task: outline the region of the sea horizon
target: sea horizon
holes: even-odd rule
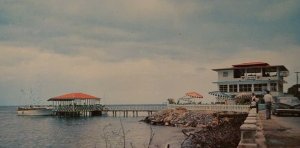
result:
[[[1,147],[25,147],[23,148],[32,147],[101,147],[123,147],[122,127],[121,124],[123,125],[126,136],[126,147],[146,147],[149,142],[150,132],[150,126],[157,135],[155,136],[161,135],[160,131],[171,134],[168,136],[162,137],[166,140],[155,143],[162,145],[174,137],[171,133],[176,132],[175,137],[179,135],[179,139],[183,137],[183,135],[178,128],[171,127],[151,126],[143,122],[139,122],[146,116],[132,117],[124,117],[120,116],[114,117],[110,116],[80,117],[68,117],[46,116],[18,116],[14,107],[17,106],[0,106],[0,116],[1,120],[0,128],[2,131],[0,134],[0,139]]]

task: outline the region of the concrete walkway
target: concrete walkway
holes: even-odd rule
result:
[[[272,115],[272,119],[268,120],[265,119],[265,112],[264,110],[259,112],[259,116],[261,120],[263,128],[263,131],[266,139],[266,143],[267,147],[272,148],[293,148],[295,147],[300,148],[300,117],[279,117]]]

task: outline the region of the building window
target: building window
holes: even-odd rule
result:
[[[219,91],[222,92],[227,92],[227,85],[219,85]]]
[[[262,75],[263,73],[263,77],[276,77],[277,75],[277,68],[275,67],[269,67],[267,68],[263,68]]]
[[[250,68],[248,69],[247,70],[247,76],[261,76],[261,68]]]
[[[234,78],[240,78],[244,76],[245,76],[245,69],[234,69]]]
[[[251,84],[240,84],[239,87],[239,92],[251,92],[252,91],[251,88]]]
[[[228,72],[223,72],[223,77],[228,77]]]
[[[229,85],[229,92],[237,92],[237,85],[235,84],[233,85]]]
[[[270,83],[270,91],[277,91],[277,83]]]
[[[267,84],[265,83],[263,84],[254,84],[254,91],[262,91],[266,89],[267,89]]]

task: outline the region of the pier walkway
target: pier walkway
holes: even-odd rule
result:
[[[249,105],[214,105],[208,104],[210,105],[202,104],[187,105],[175,104],[117,104],[115,105],[105,105],[104,109],[102,110],[105,112],[112,112],[113,116],[117,116],[118,111],[119,112],[123,113],[124,117],[128,117],[128,113],[132,111],[132,116],[138,116],[139,111],[140,112],[147,112],[149,116],[150,115],[154,112],[156,112],[165,109],[174,109],[180,107],[187,108],[185,109],[192,110],[212,111],[227,111],[244,112],[248,112],[249,110]]]
[[[123,112],[124,117],[128,117],[129,112],[132,112],[132,116],[135,117],[137,117],[139,112],[147,112],[149,116],[150,115],[154,112],[156,112],[167,108],[167,104],[117,104],[113,105],[105,105],[104,109],[102,110],[105,112],[112,112],[113,116],[117,116],[117,112]]]
[[[203,104],[185,104],[187,105],[179,104],[120,104],[102,105],[99,104],[95,105],[64,105],[54,106],[53,110],[52,110],[55,115],[63,116],[67,115],[68,116],[90,116],[106,114],[110,112],[115,117],[119,112],[119,114],[123,114],[124,117],[128,117],[130,113],[133,117],[137,117],[139,113],[140,112],[144,112],[149,114],[147,115],[151,115],[154,111],[155,112],[166,109],[174,109],[180,107],[186,108],[188,110],[212,111],[227,111],[244,112],[248,112],[249,110],[249,105],[225,105]]]
[[[188,110],[192,110],[209,111],[226,111],[243,112],[248,112],[250,107],[249,105],[225,105],[209,104],[189,104],[185,105],[175,104],[168,104],[167,108],[172,108],[183,107],[187,109]]]

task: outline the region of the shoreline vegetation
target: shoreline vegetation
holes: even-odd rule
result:
[[[145,117],[142,121],[152,125],[161,126],[168,126],[177,127],[181,128],[182,133],[185,135],[185,139],[181,142],[181,147],[185,148],[200,147],[225,147],[237,147],[240,140],[240,127],[243,123],[247,116],[247,113],[229,112],[214,112],[194,111],[190,111],[182,107],[174,109],[168,109],[160,111],[152,115]]]

